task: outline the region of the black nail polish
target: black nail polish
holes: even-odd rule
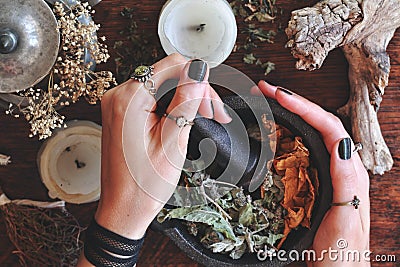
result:
[[[207,63],[199,59],[196,59],[192,61],[189,68],[188,75],[190,78],[199,82],[201,82],[204,80],[207,70],[208,66]]]
[[[280,87],[277,88],[277,89],[283,92],[288,95],[293,95],[293,93],[287,89]]]
[[[352,152],[351,149],[351,139],[349,138],[345,138],[340,141],[338,149],[339,155],[339,157],[343,160],[349,160],[351,157]]]
[[[212,112],[212,118],[214,118],[215,110],[214,111],[214,106],[212,100],[210,100],[210,104]]]
[[[224,107],[224,112],[231,118],[232,118],[231,114],[230,109],[229,110],[225,104],[224,106],[223,109]]]

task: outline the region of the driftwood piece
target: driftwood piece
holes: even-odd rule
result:
[[[386,51],[387,45],[392,38],[396,29],[400,26],[400,0],[326,0],[320,2],[313,7],[293,11],[286,33],[289,39],[287,46],[291,48],[293,56],[299,60],[296,64],[297,69],[313,70],[320,68],[329,52],[336,47],[341,47],[349,63],[350,97],[347,104],[338,110],[341,114],[351,117],[352,126],[352,134],[354,142],[361,142],[364,148],[359,153],[366,168],[376,174],[382,174],[393,167],[393,159],[381,133],[377,115],[385,88],[388,84],[390,69],[390,59]]]

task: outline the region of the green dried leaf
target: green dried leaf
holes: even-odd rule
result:
[[[213,210],[207,206],[206,205],[207,208],[203,210],[196,210],[189,213],[182,218],[186,220],[194,222],[199,222],[207,224],[213,227],[214,230],[222,233],[228,238],[236,241],[236,237],[233,231],[232,227],[228,221],[224,219],[220,213]]]
[[[241,17],[245,17],[249,15],[248,14],[246,10],[245,10],[243,6],[240,6],[238,10],[238,12]]]
[[[180,219],[192,222],[204,223],[210,226],[212,226],[215,231],[223,233],[227,238],[231,239],[236,241],[236,237],[230,224],[221,214],[210,207],[206,205],[187,208],[184,207],[172,209],[167,211],[165,209],[159,214],[158,219],[159,222],[163,222],[167,219]]]
[[[183,219],[186,215],[195,210],[201,209],[203,207],[201,206],[197,206],[193,207],[183,207],[167,210],[169,209],[162,209],[158,215],[157,218],[158,222],[162,223],[163,222],[167,219],[174,219],[172,218],[179,219]]]
[[[268,22],[272,21],[276,18],[275,16],[271,16],[270,14],[259,12],[258,11],[255,15],[255,16],[259,22]]]
[[[215,243],[211,245],[210,246],[210,247],[214,253],[219,253],[232,251],[235,247],[235,244],[236,242],[230,239],[225,239],[220,242]]]
[[[275,64],[269,61],[261,65],[263,69],[264,68],[265,70],[264,75],[267,76],[268,74],[274,70],[275,70]]]
[[[251,21],[254,17],[255,18],[260,22],[268,22],[273,21],[276,17],[270,15],[265,13],[259,12],[258,12],[249,16],[245,19],[246,23],[247,21]]]
[[[245,54],[243,60],[246,64],[254,64],[257,59],[254,55],[255,54],[251,53],[249,54]]]
[[[267,236],[263,236],[259,235],[256,234],[252,236],[253,238],[253,240],[256,246],[260,246],[269,245],[270,247],[274,247],[275,243],[285,236],[282,234],[277,234],[269,233]]]
[[[241,208],[239,212],[239,224],[243,225],[244,226],[249,226],[255,223],[256,221],[256,215],[253,211],[253,205],[249,203],[247,203],[247,205]]]
[[[256,29],[256,25],[254,24],[248,24],[248,28],[249,30]],[[251,31],[250,30],[250,32],[251,32]]]
[[[182,190],[175,190],[173,194],[174,201],[174,205],[177,206],[181,206],[179,207],[186,206],[185,204],[186,204],[184,200],[185,198],[183,194]],[[186,194],[185,196],[187,197]]]
[[[247,245],[244,241],[241,245],[236,247],[229,255],[232,259],[237,260],[235,259],[240,259],[244,254],[245,253],[247,248]]]
[[[227,195],[224,196],[230,195],[229,196],[231,197],[229,198],[224,198],[226,197],[218,199],[216,201],[224,210],[228,210],[234,207],[234,204],[231,202],[232,198],[229,192]]]
[[[262,28],[258,28],[253,31],[253,33],[256,37],[256,38],[262,42],[266,42],[273,43],[273,40],[276,35],[276,33],[274,31],[270,30],[271,31],[266,31],[263,29]]]
[[[212,199],[219,199],[224,196],[229,194],[230,191],[234,188],[236,188],[236,186],[231,184],[226,183],[217,181],[214,179],[210,178],[209,174],[205,180],[204,179],[203,185],[204,189],[208,196]]]
[[[273,30],[265,30],[263,25],[260,27],[262,23],[267,23],[272,21],[276,18],[276,14],[279,14],[278,10],[275,6],[275,0],[261,1],[238,0],[236,1],[232,1],[230,4],[234,12],[235,16],[242,18],[248,27],[241,31],[247,34],[244,40],[243,44],[237,44],[237,51],[244,50],[247,54],[244,55],[243,61],[247,64],[253,64],[262,65],[261,61],[256,58],[253,53],[253,50],[259,47],[259,42],[273,43],[276,32]],[[266,75],[276,68],[270,61],[269,64],[263,67],[265,76]]]

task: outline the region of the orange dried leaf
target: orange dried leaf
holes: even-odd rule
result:
[[[304,145],[300,137],[294,137],[285,127],[277,126],[275,143],[277,151],[273,164],[276,173],[283,176],[282,181],[284,185],[284,197],[281,203],[288,213],[285,219],[284,237],[276,247],[280,248],[290,231],[300,225],[304,227],[310,228],[312,211],[315,201],[318,184],[317,171],[310,167],[309,151]]]

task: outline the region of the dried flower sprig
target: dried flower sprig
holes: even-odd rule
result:
[[[61,115],[56,111],[55,106],[58,100],[52,96],[52,91],[50,87],[48,92],[38,89],[31,88],[24,92],[24,96],[28,99],[28,106],[24,107],[20,107],[19,110],[25,117],[25,119],[30,123],[31,132],[28,137],[39,136],[39,139],[44,139],[51,136],[54,129],[67,126],[64,123],[65,117]],[[12,114],[12,104],[10,104],[10,110],[5,112]],[[14,114],[14,117],[19,117],[19,114]]]
[[[37,136],[41,139],[49,138],[55,128],[65,127],[64,121],[65,117],[56,112],[56,107],[67,106],[83,97],[91,104],[96,104],[102,97],[107,89],[117,84],[115,79],[110,71],[93,71],[95,64],[99,64],[105,62],[110,58],[107,46],[99,41],[105,41],[105,37],[97,38],[97,32],[101,26],[90,20],[91,14],[95,12],[88,3],[82,3],[78,0],[74,6],[66,6],[59,2],[54,3],[53,11],[56,17],[60,34],[60,48],[58,53],[58,57],[47,77],[48,81],[47,91],[39,88],[31,88],[19,93],[23,97],[28,99],[28,106],[24,107],[20,105],[16,105],[10,104],[9,109],[5,112],[16,117],[21,116],[15,111],[17,110],[21,113],[29,123],[31,127],[31,132],[30,137]],[[90,55],[90,60],[86,60],[87,55]]]

